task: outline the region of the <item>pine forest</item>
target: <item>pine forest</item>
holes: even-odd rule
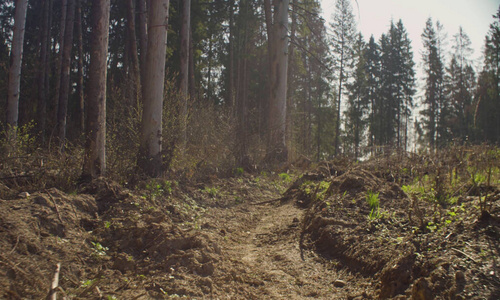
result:
[[[500,299],[500,286],[500,8],[490,12],[489,26],[478,54],[464,28],[447,28],[433,16],[420,25],[420,41],[412,40],[404,19],[385,19],[385,32],[378,36],[363,36],[360,27],[362,1],[338,0],[0,0],[0,298],[5,299],[276,299]],[[334,13],[325,20],[323,8],[327,1]]]

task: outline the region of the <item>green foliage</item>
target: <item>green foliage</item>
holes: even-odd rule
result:
[[[88,287],[94,284],[95,281],[96,283],[96,279],[92,279],[91,281],[90,279],[88,280],[82,281],[81,283],[81,287]]]
[[[287,173],[280,173],[278,176],[285,182],[289,183],[292,180],[290,175]]]
[[[379,193],[375,193],[371,191],[368,191],[366,196],[366,200],[370,208],[370,212],[369,217],[371,219],[378,218],[380,215]]]
[[[164,180],[154,179],[152,180],[151,180],[146,184],[147,198],[149,201],[154,202],[159,198],[164,195],[168,196],[172,194],[173,189],[173,185],[171,181],[167,180]]]
[[[32,153],[36,148],[36,141],[35,136],[33,132],[35,126],[34,121],[32,121],[20,127],[12,127],[7,124],[7,128],[1,131],[0,140],[0,149],[3,154],[4,158],[16,157],[26,155]]]
[[[236,168],[234,172],[236,176],[242,176],[244,173],[244,169],[241,167],[237,167],[239,168]]]
[[[92,246],[93,246],[94,254],[98,256],[104,256],[106,255],[106,251],[110,250],[109,249],[108,247],[105,247],[98,242],[91,242]]]
[[[212,198],[216,198],[219,193],[219,189],[215,187],[205,187],[203,190],[203,192],[210,196]]]

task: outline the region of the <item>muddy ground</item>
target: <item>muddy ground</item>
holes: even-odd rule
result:
[[[166,299],[182,297],[196,299],[500,299],[499,259],[500,247],[500,204],[498,187],[490,187],[492,198],[488,213],[481,213],[477,206],[478,196],[462,194],[455,206],[437,208],[426,202],[414,200],[401,189],[401,184],[368,165],[338,166],[324,164],[312,170],[288,176],[269,173],[247,174],[225,179],[213,178],[202,183],[180,183],[173,181],[144,182],[131,190],[110,181],[100,180],[79,187],[75,192],[66,193],[54,188],[22,193],[22,185],[3,182],[4,200],[0,200],[0,299],[42,299],[48,296],[56,273],[59,278],[56,291],[58,299]],[[374,211],[365,200],[368,192],[379,195],[380,207]]]

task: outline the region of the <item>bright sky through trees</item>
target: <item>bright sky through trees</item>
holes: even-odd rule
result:
[[[480,62],[485,36],[493,20],[492,15],[496,13],[500,4],[500,0],[381,0],[352,0],[353,10],[357,17],[358,26],[367,41],[372,33],[377,41],[381,34],[388,31],[391,18],[396,22],[401,18],[411,40],[417,67],[420,66],[421,57],[420,52],[422,48],[421,35],[428,17],[432,17],[434,22],[438,20],[443,24],[451,46],[451,39],[458,31],[460,25],[470,37],[474,51],[473,57]],[[322,0],[323,13],[326,20],[330,22],[335,6],[335,0]]]

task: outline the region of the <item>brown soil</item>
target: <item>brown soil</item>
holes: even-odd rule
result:
[[[283,194],[288,184],[276,175],[215,179],[205,184],[174,184],[171,191],[154,191],[150,188],[131,190],[101,179],[81,188],[77,193],[68,194],[53,188],[0,201],[0,299],[42,299],[48,295],[57,264],[61,263],[57,293],[59,298],[78,299],[166,299],[180,297],[197,299],[500,299],[500,284],[498,263],[500,232],[500,202],[495,200],[489,213],[481,216],[475,208],[477,197],[464,198],[462,207],[450,224],[428,229],[426,216],[433,208],[409,199],[398,185],[365,169],[324,166],[301,177]],[[370,209],[365,199],[368,191],[379,193],[380,209],[378,217],[369,219]],[[327,183],[327,190],[320,186],[322,181]]]

